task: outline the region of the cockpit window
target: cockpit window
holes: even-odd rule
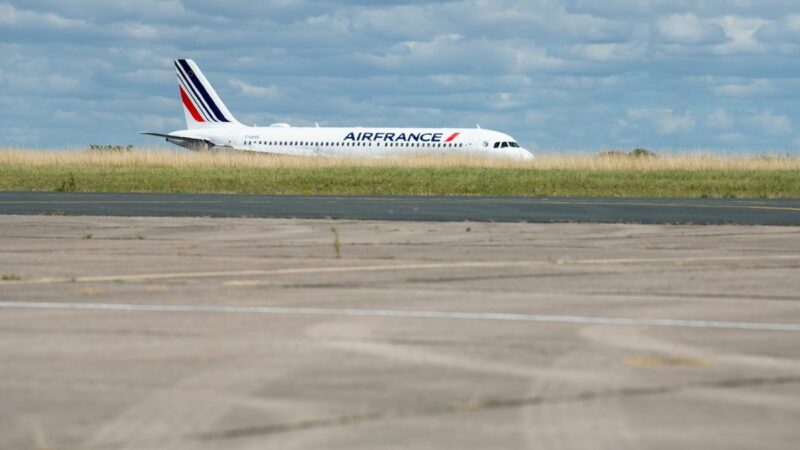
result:
[[[497,149],[498,148],[520,148],[519,144],[513,141],[508,141],[506,142],[496,142],[493,144],[493,148]]]

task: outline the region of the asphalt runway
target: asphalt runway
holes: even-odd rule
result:
[[[105,449],[267,449],[484,448],[796,449],[800,434],[800,227],[597,224],[556,224],[128,217],[3,216],[0,220],[0,448]]]
[[[0,197],[0,214],[43,214],[109,216],[214,217],[287,218],[322,219],[432,221],[519,222],[543,223],[564,222],[595,223],[693,224],[800,225],[800,200],[677,199],[615,198],[580,198],[478,197],[330,196],[270,196],[171,194],[1,192]]]

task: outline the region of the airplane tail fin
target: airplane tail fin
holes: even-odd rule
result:
[[[189,59],[178,59],[174,61],[179,83],[179,89],[188,129],[232,127],[242,126],[229,111],[194,61]]]

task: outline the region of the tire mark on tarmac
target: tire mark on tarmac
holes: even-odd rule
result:
[[[646,293],[636,292],[614,291],[597,291],[593,290],[592,294],[596,295],[620,297],[633,297],[640,298],[647,297],[666,298],[689,299],[711,299],[734,300],[768,301],[791,302],[796,302],[800,301],[800,296],[794,295],[774,295],[752,294],[718,293],[686,292],[675,292],[677,293],[648,291]]]
[[[665,385],[581,392],[547,397],[491,398],[461,402],[455,402],[445,405],[422,409],[405,409],[378,411],[292,422],[268,424],[260,426],[224,429],[187,435],[187,437],[202,440],[224,440],[260,436],[297,431],[355,425],[375,421],[470,413],[535,406],[599,401],[611,398],[626,398],[673,394],[700,389],[736,389],[800,383],[800,374],[778,377],[737,378],[680,385]]]
[[[583,448],[619,450],[629,448],[634,439],[627,418],[621,405],[625,397],[613,396],[606,396],[590,402],[546,402],[531,408],[521,408],[520,415],[526,448],[561,449],[576,449]],[[539,377],[531,378],[526,394],[527,398],[543,397],[548,398],[575,394],[576,386],[582,391],[597,391],[608,388],[608,383],[615,383],[614,377],[609,378],[609,373],[599,367],[598,361],[584,351],[573,348],[562,352],[549,366],[551,370],[559,370],[569,373],[582,373],[591,375],[588,379],[577,385],[567,378],[549,377]],[[574,433],[576,423],[580,426],[582,433]]]
[[[536,268],[555,265],[597,265],[601,266],[658,263],[686,265],[701,263],[775,261],[800,261],[800,254],[783,254],[781,255],[743,255],[643,258],[576,259],[566,258],[554,260],[494,261],[426,262],[384,265],[358,266],[336,266],[241,270],[162,273],[129,274],[65,277],[47,277],[22,280],[8,280],[0,281],[0,285],[48,284],[94,282],[132,282],[154,280],[243,276],[288,275],[335,273],[384,272],[442,269],[497,268]]]
[[[786,359],[765,355],[756,355],[706,348],[696,344],[690,345],[669,341],[632,328],[619,328],[613,329],[598,327],[589,327],[580,331],[581,335],[589,340],[600,344],[607,348],[615,348],[647,355],[667,355],[676,359],[713,360],[716,364],[723,363],[735,366],[762,370],[766,369],[793,372],[800,371],[800,361]]]

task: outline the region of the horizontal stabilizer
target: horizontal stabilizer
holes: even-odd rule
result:
[[[140,132],[140,134],[165,138],[166,141],[179,146],[192,150],[206,150],[215,146],[212,142],[202,139],[184,137],[167,134],[152,132]]]

